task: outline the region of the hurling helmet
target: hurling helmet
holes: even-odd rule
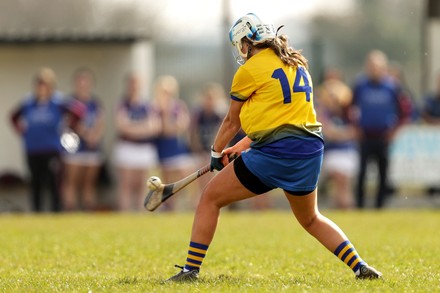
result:
[[[252,13],[249,13],[237,20],[231,28],[229,32],[229,38],[231,43],[235,50],[234,55],[236,61],[241,65],[244,63],[247,54],[242,52],[242,38],[245,37],[253,43],[260,43],[265,41],[271,39],[275,38],[276,34],[273,24],[263,23],[259,17]]]

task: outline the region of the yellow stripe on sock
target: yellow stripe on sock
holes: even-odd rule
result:
[[[341,251],[338,255],[338,258],[342,259],[342,257],[347,250],[353,247],[353,246],[351,243],[349,244],[345,247]]]
[[[192,255],[188,255],[188,258],[194,260],[199,261],[203,261],[204,258],[202,257]]]
[[[357,254],[356,251],[352,251],[343,261],[344,261],[344,263],[348,264],[348,263],[351,259],[353,256]]]
[[[360,261],[361,260],[359,256],[354,262],[353,260],[353,262],[350,266],[351,269],[355,269],[354,268]]]
[[[186,262],[186,265],[193,267],[200,268],[200,267],[202,265],[193,263],[189,262]]]
[[[189,251],[190,251],[203,254],[205,255],[206,254],[206,250],[196,248],[192,247],[189,247]]]

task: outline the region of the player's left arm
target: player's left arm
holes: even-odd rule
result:
[[[224,149],[222,153],[226,156],[236,155],[240,155],[243,151],[245,151],[250,148],[252,141],[248,136],[245,136],[238,142],[234,145],[225,149]]]

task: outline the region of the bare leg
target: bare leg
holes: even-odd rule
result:
[[[270,208],[272,204],[271,202],[270,193],[266,193],[257,196],[252,199],[252,209],[255,210],[266,210]]]
[[[144,198],[146,194],[147,186],[146,182],[147,180],[147,171],[142,169],[134,169],[136,170],[132,170],[132,179],[133,177],[132,186],[132,187],[134,199],[136,206],[135,210],[142,211],[144,210],[143,201],[144,203]]]
[[[100,166],[86,166],[84,169],[84,176],[83,180],[84,184],[84,189],[83,200],[84,206],[86,210],[92,210],[97,207],[96,206],[97,201],[96,194],[96,186],[98,174],[99,174]]]
[[[80,168],[78,165],[66,163],[64,169],[63,192],[63,208],[68,211],[72,211],[77,209],[78,195],[77,186],[78,188],[79,182]]]
[[[229,164],[209,182],[203,191],[195,215],[195,217],[192,229],[191,241],[208,245],[211,243],[216,229],[219,215],[221,208],[231,203],[255,196],[255,194],[251,192],[242,185],[237,178],[234,171],[233,164]]]
[[[343,232],[338,226],[319,212],[317,205],[317,188],[313,192],[305,196],[296,196],[286,193],[285,194],[289,202],[293,212],[298,221],[307,232],[313,236],[329,250],[333,253],[339,244],[347,240],[347,236]]]
[[[190,201],[190,205],[192,209],[196,209],[198,203],[200,199],[200,195],[205,187],[211,180],[216,174],[214,172],[210,172],[201,177],[195,182],[196,186],[195,190],[198,192],[192,192],[190,196],[191,196]],[[206,153],[202,152],[204,153],[199,154],[197,160],[198,164],[197,165],[198,168],[201,168],[209,164],[210,153]]]
[[[334,183],[334,197],[335,203],[337,208],[345,209],[349,209],[354,207],[354,198],[352,192],[351,178],[342,173],[334,172],[330,175]]]
[[[381,278],[382,274],[372,267],[367,265],[360,257],[354,247],[347,238],[347,237],[337,225],[330,220],[319,213],[317,206],[317,190],[305,196],[294,196],[285,192],[291,206],[292,210],[300,224],[313,236],[331,252],[333,253],[356,273],[358,278],[363,279],[374,279]]]
[[[130,183],[131,175],[131,170],[126,168],[118,168],[118,196],[117,201],[118,209],[121,211],[129,211],[131,207],[131,181]]]
[[[204,190],[197,208],[193,224],[192,231],[191,240],[188,251],[188,255],[185,266],[179,273],[167,280],[174,281],[193,280],[198,278],[198,273],[204,257],[208,248],[211,243],[215,233],[221,208],[231,203],[255,196],[255,194],[246,189],[239,181],[235,174],[232,164],[230,164],[210,181]],[[360,278],[378,278],[382,275],[371,267],[367,266],[363,273],[360,271],[359,267],[365,264],[354,249],[341,229],[328,219],[320,214],[317,207],[317,190],[305,196],[295,196],[285,193],[293,212],[300,223],[305,229],[325,246],[329,250],[333,253],[338,249],[337,256],[349,266],[355,273],[361,273]],[[345,253],[351,249],[350,253]]]
[[[231,203],[255,196],[255,194],[246,189],[239,181],[235,174],[233,164],[229,164],[208,183],[203,191],[196,211],[192,229],[192,233],[185,265],[178,274],[168,279],[168,281],[173,281],[177,282],[186,281],[192,281],[198,278],[198,273],[204,257],[215,233],[221,208]]]

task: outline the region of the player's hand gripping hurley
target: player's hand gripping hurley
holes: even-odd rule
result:
[[[153,176],[148,179],[147,183],[149,190],[147,195],[144,201],[144,206],[147,210],[152,211],[156,209],[164,202],[173,195],[185,187],[198,178],[210,171],[210,163],[186,177],[176,182],[168,184],[163,184],[159,177]]]

